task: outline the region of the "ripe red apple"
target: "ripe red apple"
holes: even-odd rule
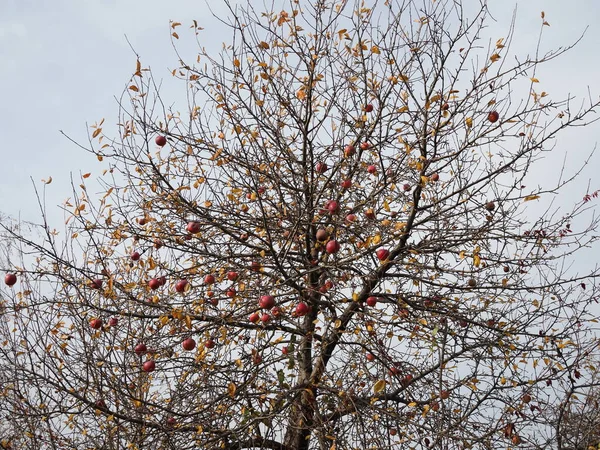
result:
[[[117,326],[119,321],[117,317],[111,317],[109,320],[108,325],[112,327],[113,327]]]
[[[494,210],[496,206],[494,202],[492,201],[485,203],[485,209],[491,212],[492,211]]]
[[[285,345],[282,349],[282,354],[287,355],[289,350],[288,349],[287,345],[286,347]]]
[[[334,285],[332,281],[331,280],[327,280],[324,285],[324,287],[328,290],[332,289]]]
[[[133,251],[130,256],[133,261],[138,261],[140,258],[140,253],[136,251]]]
[[[431,181],[435,182],[439,181],[439,174],[437,173],[433,173],[430,178],[431,180]]]
[[[376,251],[376,255],[377,257],[380,261],[384,261],[388,259],[390,255],[390,251],[384,248],[380,248]]]
[[[97,329],[101,329],[103,324],[101,319],[95,318],[91,320],[90,319],[89,325],[90,323],[90,327],[97,330]]]
[[[226,291],[226,295],[231,298],[234,298],[236,295],[236,291],[235,289],[231,287]]]
[[[101,289],[103,284],[103,281],[99,279],[94,279],[91,284],[91,287],[95,289]]]
[[[450,395],[450,392],[446,390],[442,390],[440,394],[440,398],[446,400],[444,399],[448,399]]]
[[[364,108],[365,112],[372,112],[373,110],[374,109],[372,104],[366,104]]]
[[[355,154],[355,147],[352,145],[346,145],[344,149],[344,155],[345,157],[349,157]]]
[[[12,286],[17,283],[17,278],[15,274],[11,273],[9,273],[5,275],[5,279],[4,280],[6,285],[10,287],[11,286]]]
[[[326,247],[326,252],[330,254],[334,254],[338,252],[340,248],[340,244],[335,240],[331,240],[327,242]]]
[[[369,165],[367,168],[367,172],[371,174],[375,174],[377,171],[377,169],[375,165]]]
[[[499,117],[499,113],[497,111],[493,111],[488,114],[488,120],[492,123],[494,123],[498,121]]]
[[[189,351],[193,351],[196,346],[196,341],[192,338],[187,338],[183,341],[182,342],[182,346],[184,350]]]
[[[361,150],[368,150],[371,146],[371,144],[370,143],[365,141],[366,142],[362,142],[360,145]]]
[[[337,201],[333,200],[329,200],[326,206],[328,211],[332,214],[339,212],[339,205]]]
[[[161,287],[162,285],[159,279],[158,278],[154,278],[150,280],[148,284],[151,289],[154,290],[155,290]]]
[[[137,355],[141,355],[146,353],[147,351],[147,346],[143,343],[141,343],[135,346],[134,350]]]
[[[186,289],[189,283],[187,280],[183,279],[181,280],[180,280],[176,283],[175,288],[176,292],[181,293],[185,292]]]
[[[254,272],[260,272],[261,268],[261,264],[257,261],[252,261],[250,267],[250,269]]]
[[[328,169],[328,167],[326,163],[322,162],[318,162],[316,165],[315,169],[317,173],[321,174],[325,173]]]
[[[206,342],[205,340],[204,346],[209,349],[210,349],[214,348],[216,344],[214,340],[210,339],[209,338]]]
[[[177,424],[177,420],[173,417],[169,417],[168,419],[167,417],[166,423],[169,428],[173,427]]]
[[[532,398],[531,399],[531,395],[527,394],[524,394],[522,397],[522,402],[526,404],[530,402]]]
[[[205,284],[209,285],[214,283],[215,281],[215,277],[211,274],[209,274],[204,277],[204,284]]]
[[[163,244],[163,242],[159,239],[155,239],[153,244],[156,249],[158,249],[162,248]]]
[[[144,225],[148,222],[147,221],[145,217],[143,217],[138,219],[138,224],[143,226]]]
[[[158,146],[162,147],[167,144],[167,140],[165,136],[160,135],[155,138],[155,142]]]
[[[107,407],[105,401],[102,399],[98,399],[97,401],[96,399],[95,405],[94,403],[95,408],[100,409],[104,409]]]
[[[346,221],[352,223],[350,222],[354,222],[356,219],[356,215],[354,214],[348,214],[346,217]]]
[[[266,324],[270,322],[271,318],[271,316],[269,314],[265,313],[263,313],[260,319],[263,324]]]
[[[299,302],[295,309],[295,314],[298,316],[302,316],[306,315],[309,311],[310,308],[309,307],[306,303],[302,302]]]
[[[237,272],[233,271],[229,271],[227,274],[227,276],[228,280],[232,281],[236,281],[237,280],[239,275]]]
[[[320,241],[324,241],[329,237],[329,233],[324,229],[318,229],[316,233],[316,239]]]
[[[147,360],[149,361],[145,361],[142,366],[142,370],[146,372],[152,372],[155,370],[156,366],[155,362],[152,360]]]
[[[350,179],[346,179],[341,182],[341,187],[344,189],[349,189],[352,185],[352,181]]]
[[[369,361],[373,361],[375,358],[375,356],[371,353],[367,353],[366,355],[366,359]]]
[[[377,297],[373,296],[369,296],[366,301],[367,305],[371,307],[375,307],[377,303],[378,300]]]
[[[255,312],[251,314],[250,315],[248,318],[249,321],[253,323],[256,323],[260,321],[260,317],[258,313]]]
[[[187,231],[192,234],[196,234],[200,232],[201,231],[201,227],[200,223],[192,221],[191,221],[187,223],[186,229]]]
[[[406,182],[403,186],[403,190],[406,192],[410,191],[411,189],[411,185],[407,183]]]
[[[259,186],[257,190],[258,194],[264,194],[264,193],[266,190],[267,189],[263,186]]]
[[[266,309],[270,309],[274,307],[275,305],[275,299],[273,296],[269,295],[262,295],[259,300],[259,304],[260,308]]]
[[[468,322],[466,320],[462,319],[459,320],[459,325],[463,328],[468,326]]]

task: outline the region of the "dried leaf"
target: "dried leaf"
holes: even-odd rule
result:
[[[530,82],[534,83],[538,83],[539,81],[537,78],[533,77],[529,79],[532,81]]]
[[[89,177],[90,177],[91,173],[87,173],[82,176],[84,179],[85,179]]]
[[[538,195],[529,195],[524,198],[524,202],[535,200],[540,198],[540,196]]]
[[[500,58],[501,60],[501,56],[499,54],[495,53],[490,57],[490,59],[492,62],[493,63],[499,60]]]
[[[380,392],[384,389],[386,385],[386,381],[384,380],[380,380],[376,382],[373,388],[373,389],[376,394]]]
[[[128,87],[130,88],[129,89],[135,92],[139,92],[139,90],[137,86],[133,85],[132,85]]]
[[[172,35],[174,38],[179,39],[179,37],[177,33],[175,32],[173,32]]]
[[[263,41],[262,41],[259,43],[259,47],[263,49],[265,49],[265,50],[270,48],[269,44]]]
[[[229,396],[233,398],[235,396],[236,390],[236,385],[232,382],[231,381],[228,385],[228,392]]]

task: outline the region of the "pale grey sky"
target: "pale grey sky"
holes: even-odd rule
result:
[[[171,46],[169,19],[188,24],[194,19],[207,30],[202,34],[204,45],[217,49],[229,36],[210,15],[205,2],[188,0],[58,0],[51,2],[36,0],[0,0],[0,130],[2,137],[0,148],[0,212],[35,221],[39,216],[30,177],[38,184],[42,178],[53,177],[53,183],[47,187],[47,200],[54,226],[61,228],[62,214],[54,207],[70,196],[70,173],[92,172],[93,176],[100,173],[102,166],[60,134],[61,129],[76,140],[86,143],[86,124],[105,118],[108,125],[116,122],[117,106],[114,97],[120,95],[135,68],[135,57],[126,40],[125,35],[140,55],[144,66],[151,66],[156,77],[170,80],[169,70],[177,66],[177,58]],[[571,43],[590,25],[586,35],[577,48],[537,74],[545,90],[561,98],[570,91],[579,96],[586,95],[588,84],[595,99],[600,95],[600,63],[596,55],[600,40],[600,3],[596,0],[525,0],[521,1],[489,0],[490,6],[497,23],[490,23],[490,37],[495,40],[503,36],[509,25],[513,9],[517,6],[517,37],[525,52],[534,50],[540,23],[540,13],[543,9],[551,26],[545,30],[544,49]],[[540,167],[539,176],[547,177],[567,152],[570,161],[577,161],[593,148],[600,135],[600,126],[596,124],[586,129],[577,129],[563,135],[555,156]],[[162,93],[167,102],[175,101],[184,110],[184,84],[168,82]],[[592,189],[600,188],[600,179],[590,166],[580,184],[569,191],[577,201],[583,196],[588,179],[592,178]],[[196,45],[189,37],[178,42],[182,49],[191,51]],[[224,12],[220,0],[212,0],[211,7]],[[600,154],[593,159],[600,167]],[[464,0],[471,4],[477,0]]]

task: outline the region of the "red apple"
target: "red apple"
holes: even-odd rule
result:
[[[148,222],[147,221],[145,217],[143,217],[138,219],[138,224],[143,226],[144,225]]]
[[[369,165],[367,168],[367,172],[371,174],[375,174],[377,171],[377,169],[375,165]]]
[[[182,346],[184,350],[189,351],[193,351],[196,346],[196,341],[192,338],[187,338],[183,341],[182,342]]]
[[[264,194],[264,193],[266,190],[266,188],[262,186],[259,186],[257,190],[258,194]]]
[[[493,111],[488,114],[488,120],[492,123],[494,123],[498,121],[499,117],[499,113],[497,111]]]
[[[384,261],[388,259],[390,255],[390,251],[384,248],[380,248],[376,251],[376,255],[377,257],[380,261]]]
[[[349,222],[354,222],[356,219],[356,215],[354,214],[348,214],[346,217],[346,221]]]
[[[328,211],[332,214],[339,212],[339,205],[337,201],[333,200],[329,200],[326,206]]]
[[[250,314],[250,316],[248,318],[249,321],[253,323],[256,323],[260,321],[260,317],[258,313],[255,312],[255,313]]]
[[[407,192],[411,190],[411,185],[407,183],[406,182],[403,186],[403,190]]]
[[[260,297],[259,302],[259,306],[264,309],[270,309],[274,307],[275,305],[275,299],[273,296],[269,295],[264,295]]]
[[[91,287],[95,289],[101,289],[103,284],[103,281],[99,279],[94,279],[91,284]]]
[[[531,395],[527,394],[524,394],[522,397],[522,402],[526,404],[530,402],[532,398],[531,399]]]
[[[228,280],[232,281],[236,281],[238,278],[238,273],[234,271],[229,271],[227,274],[227,276]]]
[[[468,322],[466,320],[462,319],[459,320],[459,325],[463,328],[468,326]]]
[[[250,267],[250,269],[254,272],[260,272],[261,268],[261,264],[257,261],[252,261]]]
[[[334,285],[332,281],[331,280],[327,280],[324,285],[324,287],[328,290],[332,289]]]
[[[99,399],[95,402],[94,406],[98,409],[106,409],[106,403],[103,399]]]
[[[103,324],[101,319],[95,318],[91,320],[90,319],[89,325],[90,323],[90,327],[97,330],[97,329],[101,329]]]
[[[298,316],[302,316],[306,315],[309,311],[310,308],[309,307],[306,303],[302,302],[299,302],[295,309],[295,314]]]
[[[326,163],[322,162],[318,162],[316,165],[315,169],[317,173],[321,174],[325,173],[328,169],[328,167]]]
[[[375,360],[375,356],[371,353],[367,353],[366,355],[366,359],[369,361],[373,361]]]
[[[162,147],[167,144],[167,140],[165,136],[160,135],[155,138],[155,142],[158,146]]]
[[[155,290],[161,287],[162,285],[159,279],[155,278],[154,278],[150,280],[148,284],[151,289],[154,290]]]
[[[141,343],[135,346],[134,350],[137,355],[141,355],[146,353],[147,351],[147,346],[143,343]]]
[[[205,340],[204,346],[209,349],[210,349],[214,348],[216,344],[214,340],[210,339],[209,338],[206,342]]]
[[[201,227],[200,223],[192,221],[191,221],[187,223],[186,229],[187,231],[192,234],[196,234],[200,232],[201,231]]]
[[[117,317],[111,317],[109,320],[108,325],[112,327],[113,327],[117,326],[119,321]]]
[[[140,253],[136,251],[133,251],[130,256],[133,261],[138,261],[140,258]]]
[[[316,239],[320,241],[324,241],[329,237],[329,233],[324,229],[318,229],[316,233]]]
[[[346,179],[341,182],[341,187],[344,189],[349,189],[352,185],[352,181],[350,179]]]
[[[485,209],[491,212],[492,211],[494,210],[496,206],[494,202],[492,201],[485,203]]]
[[[289,350],[288,349],[287,345],[286,347],[285,345],[282,349],[282,354],[287,355]]]
[[[234,288],[230,288],[226,291],[226,295],[231,298],[234,298],[236,295],[236,290]]]
[[[152,372],[155,370],[156,366],[155,362],[153,360],[149,360],[145,362],[144,362],[142,366],[142,370],[146,372]]]
[[[346,145],[344,149],[344,156],[349,157],[355,154],[355,147],[352,145]]]
[[[204,284],[205,284],[209,285],[214,283],[215,281],[215,277],[211,274],[209,274],[204,277]]]
[[[270,322],[271,318],[271,316],[269,314],[265,313],[263,313],[260,319],[263,324],[266,324]]]
[[[154,239],[154,243],[153,244],[156,249],[158,249],[162,248],[163,244],[163,242],[159,239]]]
[[[371,146],[371,144],[370,143],[365,141],[366,142],[362,142],[360,145],[361,150],[368,150]]]
[[[181,293],[185,292],[186,289],[189,283],[187,280],[183,279],[181,280],[180,280],[176,283],[175,288],[176,292]]]
[[[373,296],[369,296],[366,301],[367,305],[371,307],[375,307],[377,303],[378,300],[377,297]]]
[[[173,417],[169,417],[168,419],[167,417],[166,423],[168,427],[173,427],[177,424],[177,420]]]
[[[331,240],[327,242],[326,247],[326,252],[330,254],[334,254],[338,252],[340,248],[340,244],[335,240]]]
[[[430,178],[431,180],[431,181],[435,182],[439,181],[439,174],[437,173],[433,173]]]
[[[442,390],[440,394],[440,398],[446,400],[444,399],[448,399],[450,395],[450,392],[446,390]]]
[[[8,286],[12,286],[17,283],[17,278],[15,274],[11,273],[9,273],[5,275],[5,279],[4,280],[6,285]]]
[[[373,110],[374,109],[372,104],[366,104],[364,108],[365,112],[372,112]]]

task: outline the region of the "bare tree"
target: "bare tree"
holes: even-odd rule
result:
[[[581,250],[596,244],[598,222],[589,209],[598,194],[582,191],[583,199],[560,209],[546,200],[561,193],[577,174],[532,186],[531,171],[555,146],[561,131],[593,122],[598,100],[555,97],[539,89],[542,67],[568,50],[522,52],[513,41],[513,28],[502,38],[485,36],[489,12],[484,1],[471,10],[459,1],[291,1],[259,10],[230,6],[229,18],[220,19],[233,37],[218,56],[200,48],[196,62],[182,62],[173,73],[187,87],[188,109],[177,111],[160,94],[154,76],[140,61],[121,103],[117,137],[105,135],[104,120],[94,125],[87,148],[106,164],[103,195],[93,195],[85,175],[66,208],[70,215],[65,231],[59,234],[44,222],[44,240],[13,234],[34,258],[13,269],[19,281],[5,291],[11,331],[0,351],[14,373],[15,423],[40,423],[28,448],[177,449],[338,449],[436,448],[440,449],[557,448],[556,421],[545,413],[548,405],[556,405],[594,346],[597,267],[570,266]],[[174,41],[185,36],[182,24],[172,23]],[[194,21],[190,30],[205,40],[200,24]],[[540,36],[548,23],[541,17]]]

